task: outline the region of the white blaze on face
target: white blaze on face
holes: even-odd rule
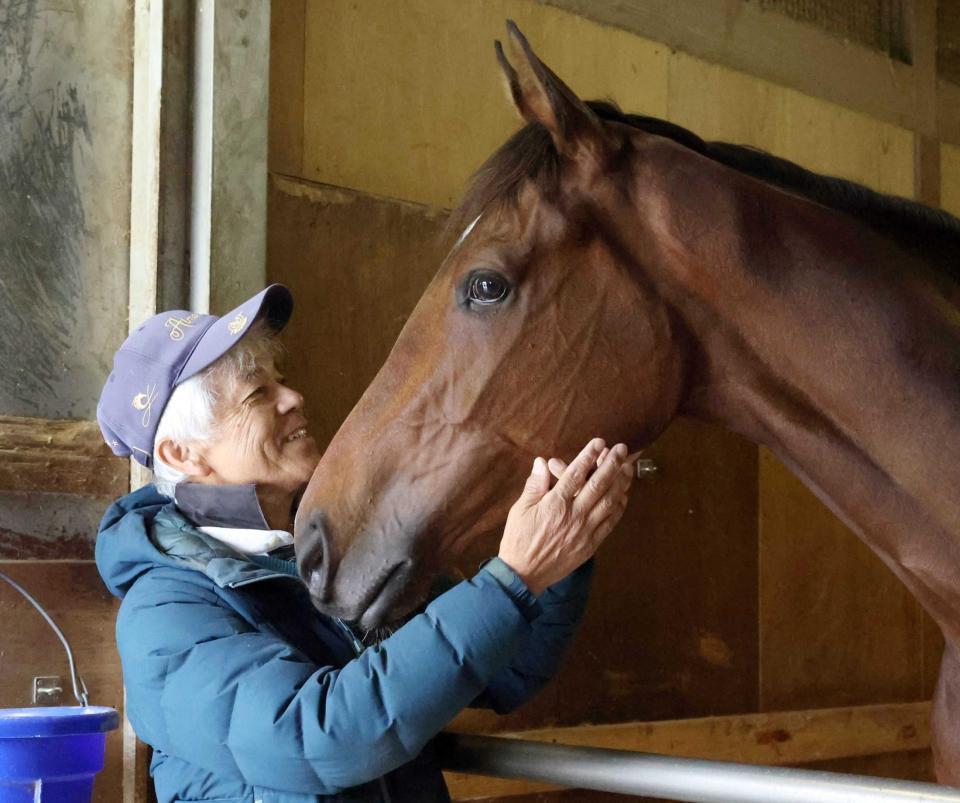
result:
[[[453,248],[454,251],[458,249],[474,228],[482,216],[483,215],[478,215],[464,230],[458,239]]]

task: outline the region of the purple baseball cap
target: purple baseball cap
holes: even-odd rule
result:
[[[130,334],[115,355],[113,369],[103,388],[97,408],[97,419],[105,440],[116,456],[131,456],[145,467],[152,468],[154,440],[160,418],[175,387],[209,366],[236,344],[260,316],[276,331],[281,331],[292,314],[293,300],[290,291],[283,285],[273,284],[222,317],[179,310],[168,311],[153,316]]]

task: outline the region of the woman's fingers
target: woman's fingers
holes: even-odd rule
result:
[[[548,467],[554,478],[559,479],[567,467],[566,462],[558,458],[550,458],[548,461]]]
[[[551,473],[556,479],[560,478],[566,469],[568,464],[563,460],[559,458],[550,458],[548,462],[548,466]],[[603,463],[610,451],[606,446],[601,452],[597,460],[596,465],[598,468]],[[642,453],[637,451],[632,457],[635,459]]]
[[[572,503],[576,495],[581,491],[605,446],[604,441],[600,438],[595,438],[589,442],[563,472],[552,492],[556,494],[567,502]]]
[[[623,444],[618,444],[611,449],[609,455],[602,465],[593,474],[577,496],[574,508],[575,512],[583,517],[587,517],[593,509],[611,490],[615,494],[619,495],[623,491],[618,489],[617,479],[625,476],[622,470],[622,462],[627,455],[627,447]]]
[[[591,554],[596,551],[613,530],[620,521],[626,508],[627,502],[627,496],[624,494],[614,500],[605,517],[599,519],[600,513],[596,507],[595,510],[598,520],[589,537],[592,550]]]

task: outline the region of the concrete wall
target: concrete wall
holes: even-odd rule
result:
[[[0,318],[0,349],[5,369],[0,376],[0,414],[40,416],[49,418],[92,417],[102,379],[126,329],[127,265],[127,233],[129,222],[131,63],[132,12],[127,1],[53,5],[6,0],[4,24],[0,26],[0,159]]]

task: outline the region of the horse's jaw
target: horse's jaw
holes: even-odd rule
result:
[[[491,445],[491,438],[465,435],[443,450],[437,448],[420,450],[387,448],[383,440],[372,462],[377,468],[368,475],[349,457],[355,453],[345,432],[331,444],[305,493],[298,512],[295,533],[299,572],[318,611],[359,623],[368,628],[399,620],[425,600],[439,574],[452,569],[465,552],[472,557],[496,555],[497,536],[511,504],[522,486],[526,462]],[[505,475],[491,469],[496,465]]]

